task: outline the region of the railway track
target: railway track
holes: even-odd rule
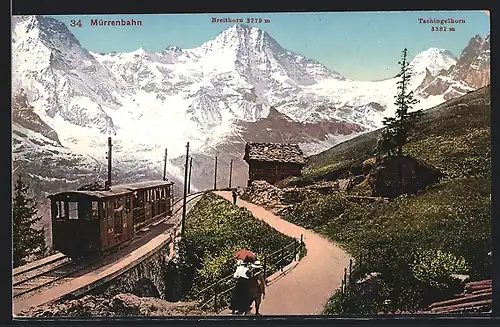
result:
[[[77,262],[73,261],[67,256],[61,256],[61,257],[39,264],[14,274],[13,277],[13,296],[15,300],[21,297],[25,298],[31,293],[56,283],[59,284],[70,282],[75,277],[74,275],[98,262],[98,257],[91,261],[81,261]],[[182,208],[182,202],[183,198],[176,198],[173,204],[173,208],[172,215],[161,219],[141,229],[141,233],[137,233],[133,240],[137,240],[145,236],[146,232],[163,222],[167,222],[171,218],[177,214]],[[203,195],[207,191],[203,191],[189,194],[186,202],[188,203],[198,197]]]
[[[52,261],[46,262],[31,268],[14,274],[13,277],[13,287],[17,286],[36,278],[41,275],[50,271],[66,265],[70,263],[71,261],[67,256],[63,256]]]
[[[13,295],[14,299],[48,286],[57,282],[65,283],[71,280],[73,275],[86,268],[96,262],[74,262],[67,258],[70,261],[66,261],[56,266],[45,270],[27,278],[18,281],[13,283]]]

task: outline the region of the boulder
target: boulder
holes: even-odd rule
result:
[[[351,186],[353,186],[357,185],[361,183],[365,180],[365,176],[363,175],[358,175],[354,177],[351,180]]]
[[[384,159],[373,168],[367,178],[370,186],[373,192],[372,195],[382,197],[393,198],[403,194],[416,194],[423,190],[429,186],[438,183],[444,175],[436,168],[418,159],[408,156],[400,157],[388,157]]]
[[[366,160],[362,163],[362,173],[365,175],[367,175],[373,168],[376,164],[376,159],[377,158],[373,157]]]
[[[351,178],[347,178],[343,179],[339,179],[338,181],[339,191],[346,192],[349,188],[351,182]]]

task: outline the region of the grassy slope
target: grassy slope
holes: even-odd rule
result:
[[[424,249],[439,249],[464,257],[469,264],[471,276],[478,278],[490,276],[490,268],[486,254],[491,249],[491,229],[490,98],[490,89],[487,87],[426,111],[418,125],[418,131],[405,148],[405,152],[438,167],[447,174],[447,178],[421,195],[412,197],[401,197],[389,203],[363,204],[352,203],[341,193],[308,200],[296,205],[284,215],[285,219],[315,230],[344,245],[347,250],[357,258],[360,253],[369,258],[360,268],[363,273],[374,271],[383,272],[384,285],[380,300],[390,298],[395,308],[405,309],[420,308],[446,294],[442,289],[433,291],[425,290],[428,286],[415,280],[409,267],[413,262],[415,252]],[[348,141],[310,158],[304,170],[304,176],[319,178],[324,174],[343,167],[352,167],[373,156],[379,130]],[[357,306],[365,312],[375,312],[381,308]],[[326,307],[326,313],[333,313],[333,307]]]
[[[203,197],[189,213],[186,218],[186,234],[185,239],[191,244],[201,262],[194,279],[191,295],[220,279],[233,273],[235,266],[234,253],[242,249],[248,249],[257,254],[258,258],[262,260],[265,255],[271,253],[292,242],[294,239],[278,232],[266,223],[257,219],[246,208],[237,208],[228,201],[217,195],[210,193]],[[268,262],[267,276],[276,271],[272,262]]]
[[[418,131],[413,137],[411,141],[404,149],[407,154],[414,155],[441,169],[451,177],[468,176],[478,174],[489,177],[491,168],[490,161],[491,154],[490,139],[491,120],[490,115],[490,87],[485,87],[477,91],[449,101],[439,106],[425,111],[421,120],[417,126]],[[361,164],[364,160],[375,155],[375,149],[381,129],[362,135],[333,147],[308,159],[308,163],[303,172],[305,177],[319,176],[337,169]]]

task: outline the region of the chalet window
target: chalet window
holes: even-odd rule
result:
[[[68,219],[72,219],[73,220],[78,219],[78,202],[68,202]]]
[[[92,201],[91,204],[91,213],[92,219],[98,219],[99,215],[98,208],[98,201]]]
[[[130,212],[130,207],[131,201],[130,203],[130,198],[131,197],[127,196],[125,198],[125,212],[128,213]]]

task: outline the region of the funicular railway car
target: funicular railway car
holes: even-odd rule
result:
[[[173,194],[173,181],[154,181],[141,183],[118,185],[103,189],[82,189],[50,195],[52,214],[52,233],[54,249],[74,259],[81,258],[92,254],[105,253],[134,238],[136,231],[143,226],[149,224],[161,217],[172,214]]]

